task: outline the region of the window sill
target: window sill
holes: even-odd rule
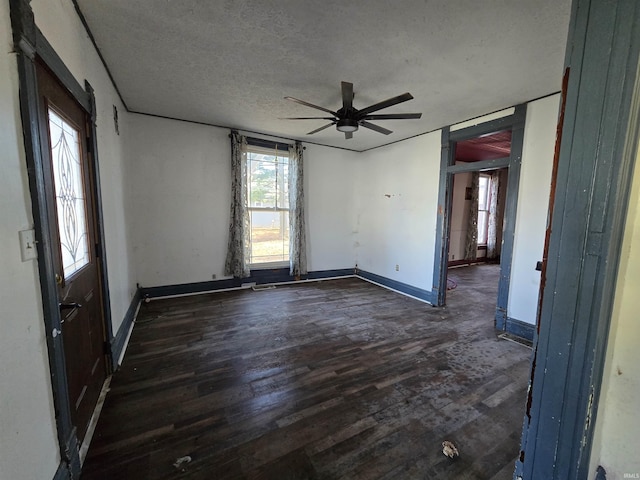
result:
[[[291,266],[287,260],[286,262],[272,262],[266,263],[250,264],[249,267],[251,271],[260,270],[266,270],[275,269],[288,268]]]

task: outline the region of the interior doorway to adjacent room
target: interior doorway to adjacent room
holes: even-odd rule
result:
[[[495,307],[495,316],[492,322],[498,330],[504,330],[506,325],[518,192],[526,107],[518,106],[512,114],[495,120],[452,131],[443,130],[437,237],[433,290],[437,293],[436,304],[442,306],[446,304],[447,292],[457,287],[456,275],[449,272],[453,268],[460,269],[479,264],[498,266],[497,293],[488,293],[481,301],[491,302]]]

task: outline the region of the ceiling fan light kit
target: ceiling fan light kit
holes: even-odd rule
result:
[[[360,110],[353,107],[353,84],[348,82],[341,82],[342,96],[342,108],[336,111],[331,110],[291,97],[285,97],[285,99],[313,108],[323,111],[332,115],[332,117],[290,117],[285,119],[296,120],[329,120],[332,122],[307,133],[309,135],[314,134],[331,126],[336,125],[337,131],[344,133],[346,139],[352,138],[354,132],[361,126],[380,133],[387,135],[392,133],[392,131],[369,122],[368,120],[386,120],[409,119],[417,119],[421,118],[422,113],[372,114],[372,113],[397,104],[413,99],[413,96],[408,92],[369,106]]]
[[[341,132],[353,132],[358,130],[358,124],[355,120],[347,118],[342,119],[337,121],[336,129]]]

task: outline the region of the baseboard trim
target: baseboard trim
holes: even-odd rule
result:
[[[247,288],[242,285],[253,284],[257,285],[278,284],[295,283],[301,281],[305,281],[347,277],[354,275],[354,268],[316,271],[310,272],[297,278],[290,275],[288,268],[279,268],[275,269],[270,269],[252,270],[249,277],[240,279],[236,278],[216,280],[200,282],[140,288],[141,298],[156,298],[196,294],[224,290],[230,290]]]
[[[126,347],[137,311],[139,307],[142,296],[141,288],[138,288],[135,293],[131,301],[130,305],[120,326],[116,334],[111,341],[112,365],[112,370],[114,371],[118,369],[119,362]]]
[[[397,292],[433,305],[436,300],[436,296],[433,291],[424,290],[417,287],[369,272],[362,270],[357,270],[356,275],[362,279]]]
[[[535,330],[535,325],[525,322],[509,317],[507,317],[506,320],[505,331],[511,334],[533,342]]]
[[[95,408],[90,421],[82,443],[79,450],[79,454],[80,464],[83,465],[95,431],[109,388],[113,376],[109,376],[104,382]]]

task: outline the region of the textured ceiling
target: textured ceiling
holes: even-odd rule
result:
[[[558,91],[560,88],[571,0],[243,0],[76,0],[129,110],[235,128],[356,150],[363,150],[406,138]],[[423,112],[421,120],[389,120],[376,122],[394,132],[387,136],[362,128],[349,141],[332,127],[310,136],[305,134],[327,122],[321,120],[287,121],[278,117],[324,115],[319,111],[283,99],[288,95],[333,110],[341,107],[340,81],[353,82],[357,109],[409,91],[415,99],[375,113]]]

